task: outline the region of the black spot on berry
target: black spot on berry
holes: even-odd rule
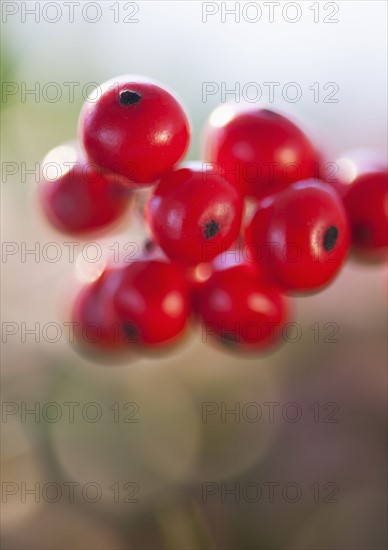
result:
[[[130,105],[134,105],[139,103],[142,97],[141,95],[134,91],[126,90],[124,90],[120,92],[119,96],[119,100],[120,104],[127,106]]]
[[[124,332],[126,336],[127,337],[126,342],[138,342],[139,334],[137,326],[134,323],[130,322],[124,322],[122,326]]]
[[[144,244],[144,250],[147,252],[152,252],[156,247],[155,243],[151,239],[147,239]]]
[[[329,252],[330,251],[335,247],[339,233],[337,227],[333,226],[332,226],[326,230],[323,241],[323,244],[325,251]]]
[[[239,338],[238,336],[235,332],[231,331],[223,331],[220,336],[219,339],[220,343],[227,347],[231,348],[235,348],[239,343]]]
[[[361,243],[366,244],[371,241],[372,236],[371,228],[366,225],[362,224],[357,224],[353,229],[353,237],[355,241]]]
[[[263,109],[262,108],[261,113],[269,117],[275,118],[279,117],[279,114],[275,112],[268,109]]]
[[[206,224],[204,229],[204,233],[207,240],[215,236],[220,230],[220,225],[216,221],[212,220]]]

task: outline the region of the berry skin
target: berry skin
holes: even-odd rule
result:
[[[388,174],[386,163],[376,152],[366,149],[357,149],[344,153],[333,164],[337,172],[333,177],[327,180],[336,190],[342,198],[349,220],[352,236],[352,250],[360,260],[381,260],[385,259],[388,242]]]
[[[195,265],[202,262],[207,262],[231,246],[239,234],[243,210],[243,201],[237,190],[218,174],[204,172],[200,163],[193,163],[185,167],[174,171],[164,177],[156,187],[146,207],[146,215],[152,233],[155,240],[170,259],[188,265]]]
[[[153,81],[140,77],[124,76],[107,82],[101,86],[101,96],[94,102],[86,102],[81,112],[79,123],[79,131],[80,139],[89,158],[104,169],[120,174],[132,181],[135,187],[153,183],[182,159],[189,145],[190,129],[187,116],[178,100],[168,91]]]
[[[300,180],[319,177],[321,158],[314,146],[300,128],[284,116],[266,109],[251,108],[238,110],[230,105],[222,105],[210,115],[208,125],[204,134],[204,157],[208,161],[216,164],[219,171],[246,195],[258,198]]]
[[[258,202],[256,211],[246,230],[245,239],[251,258],[259,262],[261,268],[285,290],[306,291],[317,289],[329,283],[339,270],[346,256],[349,244],[349,228],[346,214],[339,195],[329,185],[307,180],[292,185],[284,190],[264,198]]]
[[[122,278],[115,294],[114,305],[116,312],[124,331],[141,345],[146,346],[161,345],[172,341],[182,334],[188,318],[190,308],[188,287],[182,270],[178,266],[158,260],[147,260],[132,263],[125,268]]]
[[[58,179],[51,179],[51,175],[41,179],[38,191],[38,197],[43,211],[46,217],[55,228],[62,232],[75,235],[82,235],[98,231],[109,226],[123,217],[127,210],[132,197],[131,193],[118,182],[118,177],[112,174],[104,173],[94,164],[88,163],[84,157],[72,145],[63,145],[50,152],[45,159],[54,159],[62,154],[69,153],[67,167],[58,163],[56,173],[61,169]],[[48,162],[56,161],[47,161],[45,165],[49,166]]]
[[[209,336],[214,336],[223,344],[242,350],[263,350],[273,346],[279,340],[283,326],[288,316],[288,308],[286,299],[276,288],[263,285],[248,265],[241,264],[224,270],[215,270],[210,277],[195,293],[194,309],[196,313],[202,320],[202,337],[205,342]]]
[[[123,330],[113,306],[113,299],[120,281],[123,273],[123,269],[108,269],[103,272],[99,278],[88,284],[83,287],[75,300],[72,311],[72,322],[75,323],[74,327],[76,340],[78,344],[84,348],[94,349],[109,351],[122,351],[128,348],[134,340],[129,339]]]
[[[323,180],[333,186],[342,198],[351,187],[352,182],[362,174],[386,171],[386,163],[384,159],[380,154],[373,150],[365,148],[359,148],[345,152],[334,162],[327,162]]]
[[[371,257],[384,256],[388,245],[388,172],[386,168],[385,170],[363,173],[359,174],[346,189],[343,194],[343,202],[348,216],[352,234],[352,244],[356,252],[367,257]]]

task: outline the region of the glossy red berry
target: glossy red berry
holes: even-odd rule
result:
[[[347,217],[339,195],[329,185],[308,180],[291,185],[282,191],[259,200],[256,211],[246,230],[245,241],[250,253],[250,258],[259,262],[260,266],[279,284],[286,290],[306,291],[320,288],[331,281],[340,268],[346,256],[349,244],[349,231]]]
[[[131,346],[135,342],[129,338],[125,332],[114,308],[114,297],[123,273],[122,267],[118,269],[108,269],[103,272],[100,277],[84,286],[79,293],[74,303],[72,311],[72,320],[77,343],[82,347],[88,349],[94,348],[109,351],[122,351]]]
[[[341,196],[344,196],[348,191],[354,180],[362,174],[374,172],[381,172],[386,170],[386,163],[384,159],[380,154],[373,150],[365,148],[358,148],[346,152],[342,154],[333,162],[328,162],[325,167],[323,181],[332,185]]]
[[[249,251],[241,245],[236,243],[234,246],[218,255],[212,261],[201,263],[193,267],[186,268],[186,277],[190,287],[192,306],[194,311],[198,293],[210,278],[215,271],[222,271],[237,267],[244,266],[244,270],[250,271],[255,279],[260,281],[260,283],[266,286],[273,286],[261,269],[257,262],[250,261],[249,255]]]
[[[374,255],[381,254],[383,257],[388,245],[388,170],[384,170],[368,172],[359,174],[347,187],[343,194],[343,201],[350,223],[352,235],[352,244],[358,253],[369,255]]]
[[[210,338],[215,337],[222,343],[238,349],[246,349],[259,350],[268,348],[274,345],[280,338],[282,329],[288,317],[288,306],[285,298],[276,288],[263,285],[248,265],[241,264],[224,270],[215,270],[209,279],[196,291],[194,307],[196,313],[202,321],[202,338],[204,342]]]
[[[84,104],[79,121],[79,135],[89,158],[105,169],[123,175],[137,185],[154,183],[161,175],[168,171],[182,159],[189,145],[190,133],[189,122],[186,114],[177,98],[159,84],[141,77],[124,76],[107,82],[101,86],[101,93],[96,101],[90,100]]]
[[[352,236],[352,248],[360,259],[375,260],[384,259],[388,242],[388,173],[385,161],[377,152],[366,149],[355,149],[342,154],[333,164],[332,176],[325,179],[334,187],[343,200],[350,224]]]
[[[309,178],[318,178],[322,159],[310,140],[299,127],[287,118],[271,110],[254,108],[237,109],[229,104],[218,107],[211,115],[204,136],[204,156],[207,161],[215,163],[220,173],[247,195],[254,197],[260,197],[279,188],[283,188],[297,181]]]
[[[38,192],[41,206],[46,217],[54,227],[62,232],[79,235],[95,232],[112,224],[120,219],[127,210],[132,197],[131,193],[119,183],[119,178],[113,174],[103,173],[99,167],[90,163],[71,145],[63,145],[50,152],[46,159],[58,159],[62,156],[61,162],[50,160],[44,161],[41,179]],[[50,175],[50,170],[55,176]]]
[[[189,314],[189,296],[188,287],[182,270],[177,266],[166,262],[155,260],[147,260],[133,263],[127,266],[124,270],[123,276],[117,289],[114,300],[116,312],[124,331],[141,345],[148,346],[164,344],[175,340],[184,330]]]
[[[174,171],[165,176],[156,187],[147,205],[146,214],[151,230],[155,240],[171,260],[190,265],[195,265],[205,261],[209,261],[223,251],[228,249],[238,237],[241,223],[243,208],[243,201],[237,190],[222,177],[213,173],[207,174],[200,163],[194,163]]]

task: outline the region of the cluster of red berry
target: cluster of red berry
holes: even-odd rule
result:
[[[82,289],[73,307],[73,316],[79,341],[110,350],[126,350],[131,343],[139,348],[170,343],[183,333],[192,313],[217,340],[239,349],[261,350],[273,345],[279,340],[283,326],[290,319],[289,294],[293,292],[309,292],[320,289],[332,280],[345,260],[350,243],[363,257],[384,256],[387,245],[387,168],[376,162],[361,168],[351,159],[338,163],[338,176],[330,183],[322,156],[301,129],[288,118],[270,110],[222,105],[211,114],[204,136],[203,151],[204,161],[178,166],[189,146],[190,125],[182,105],[172,93],[153,81],[143,78],[125,77],[103,84],[98,99],[85,103],[80,118],[77,158],[65,173],[50,181],[43,179],[40,188],[41,203],[48,218],[60,231],[80,235],[104,228],[124,215],[136,189],[153,185],[143,214],[153,238],[138,259],[126,265],[107,267],[97,279]]]

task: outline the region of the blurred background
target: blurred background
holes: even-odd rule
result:
[[[268,82],[277,82],[272,106],[306,122],[330,161],[351,148],[366,147],[386,156],[387,144],[386,2],[336,1],[273,3],[273,21],[265,2],[2,2],[1,196],[3,256],[2,261],[2,547],[6,549],[155,549],[376,550],[386,548],[386,446],[387,265],[364,265],[351,259],[331,286],[319,294],[295,299],[295,321],[300,328],[273,354],[245,357],[201,342],[201,332],[193,328],[182,345],[161,357],[134,357],[123,364],[83,357],[69,344],[63,305],[84,270],[81,241],[74,244],[74,258],[69,253],[69,239],[58,234],[42,221],[34,201],[35,167],[52,147],[75,137],[78,115],[84,99],[96,84],[124,73],[146,74],[175,89],[189,110],[194,129],[188,159],[199,157],[201,129],[212,109],[226,99],[224,90],[242,90],[247,83],[257,83],[263,91],[258,106],[270,103]],[[133,218],[104,239],[104,246],[141,240],[144,229]],[[47,247],[47,243],[58,244],[61,254],[54,262]],[[289,83],[295,83],[300,97],[295,102]]]

